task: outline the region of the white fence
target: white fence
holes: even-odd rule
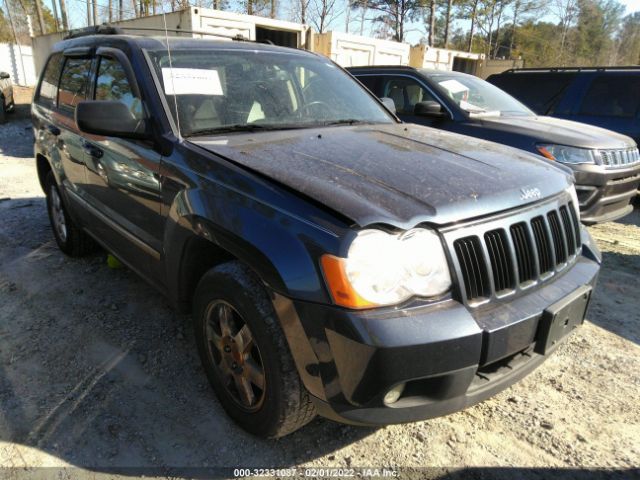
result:
[[[23,45],[0,43],[0,71],[6,72],[10,74],[13,83],[22,86],[33,86],[37,81],[34,65],[32,47]]]

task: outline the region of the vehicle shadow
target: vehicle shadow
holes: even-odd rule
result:
[[[273,467],[310,462],[370,435],[375,429],[350,427],[317,418],[302,430],[279,440],[261,440],[242,431],[226,415],[207,382],[197,354],[189,317],[172,312],[163,297],[128,270],[109,268],[103,251],[81,259],[66,258],[52,242],[43,197],[0,202],[0,289],[0,442],[3,446],[0,456],[27,466],[61,463],[94,471],[137,475],[130,466],[164,473],[170,468],[248,467]]]
[[[594,324],[626,339],[640,345],[640,307],[637,293],[638,275],[640,271],[640,256],[628,254],[609,252],[603,252],[603,263],[598,282],[587,316],[588,320]]]
[[[33,134],[29,115],[30,108],[30,104],[16,104],[15,111],[6,115],[6,121],[0,124],[0,154],[7,156],[21,158],[33,158]]]
[[[638,275],[640,271],[640,219],[640,209],[636,208],[634,212],[612,224],[605,224],[594,227],[596,234],[597,242],[602,250],[603,264],[587,318],[593,323],[626,339],[640,345],[640,298],[638,298]],[[614,235],[610,233],[614,229],[619,232]],[[623,230],[624,234],[619,231],[624,224]]]

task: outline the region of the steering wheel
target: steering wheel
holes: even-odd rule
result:
[[[332,114],[332,110],[328,103],[321,101],[312,101],[302,106],[301,111],[302,112],[314,113],[312,112],[316,109],[318,114],[321,118],[326,118]]]

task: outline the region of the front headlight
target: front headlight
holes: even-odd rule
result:
[[[546,145],[540,144],[536,146],[540,153],[548,159],[568,164],[595,164],[595,155],[594,150],[573,147],[561,145]]]
[[[398,234],[391,234],[378,230],[371,229],[360,231],[348,249],[347,259],[325,254],[322,258],[322,266],[329,289],[336,304],[351,308],[368,308],[399,303],[415,295],[427,297],[437,296],[448,291],[451,285],[450,273],[443,248],[439,236],[431,230],[417,228]]]

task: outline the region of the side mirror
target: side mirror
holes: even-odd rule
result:
[[[6,72],[0,72],[0,79],[6,79],[10,78],[10,74]]]
[[[437,118],[443,118],[447,115],[443,110],[441,105],[435,101],[424,101],[422,102],[418,102],[414,107],[414,115],[419,116]]]
[[[78,127],[82,132],[98,135],[139,139],[146,139],[150,137],[147,131],[145,119],[137,119],[125,104],[119,101],[82,101],[77,104],[75,112],[75,120]]]
[[[396,114],[396,109],[394,101],[390,97],[386,97],[379,98],[383,104],[388,110],[394,114]]]

